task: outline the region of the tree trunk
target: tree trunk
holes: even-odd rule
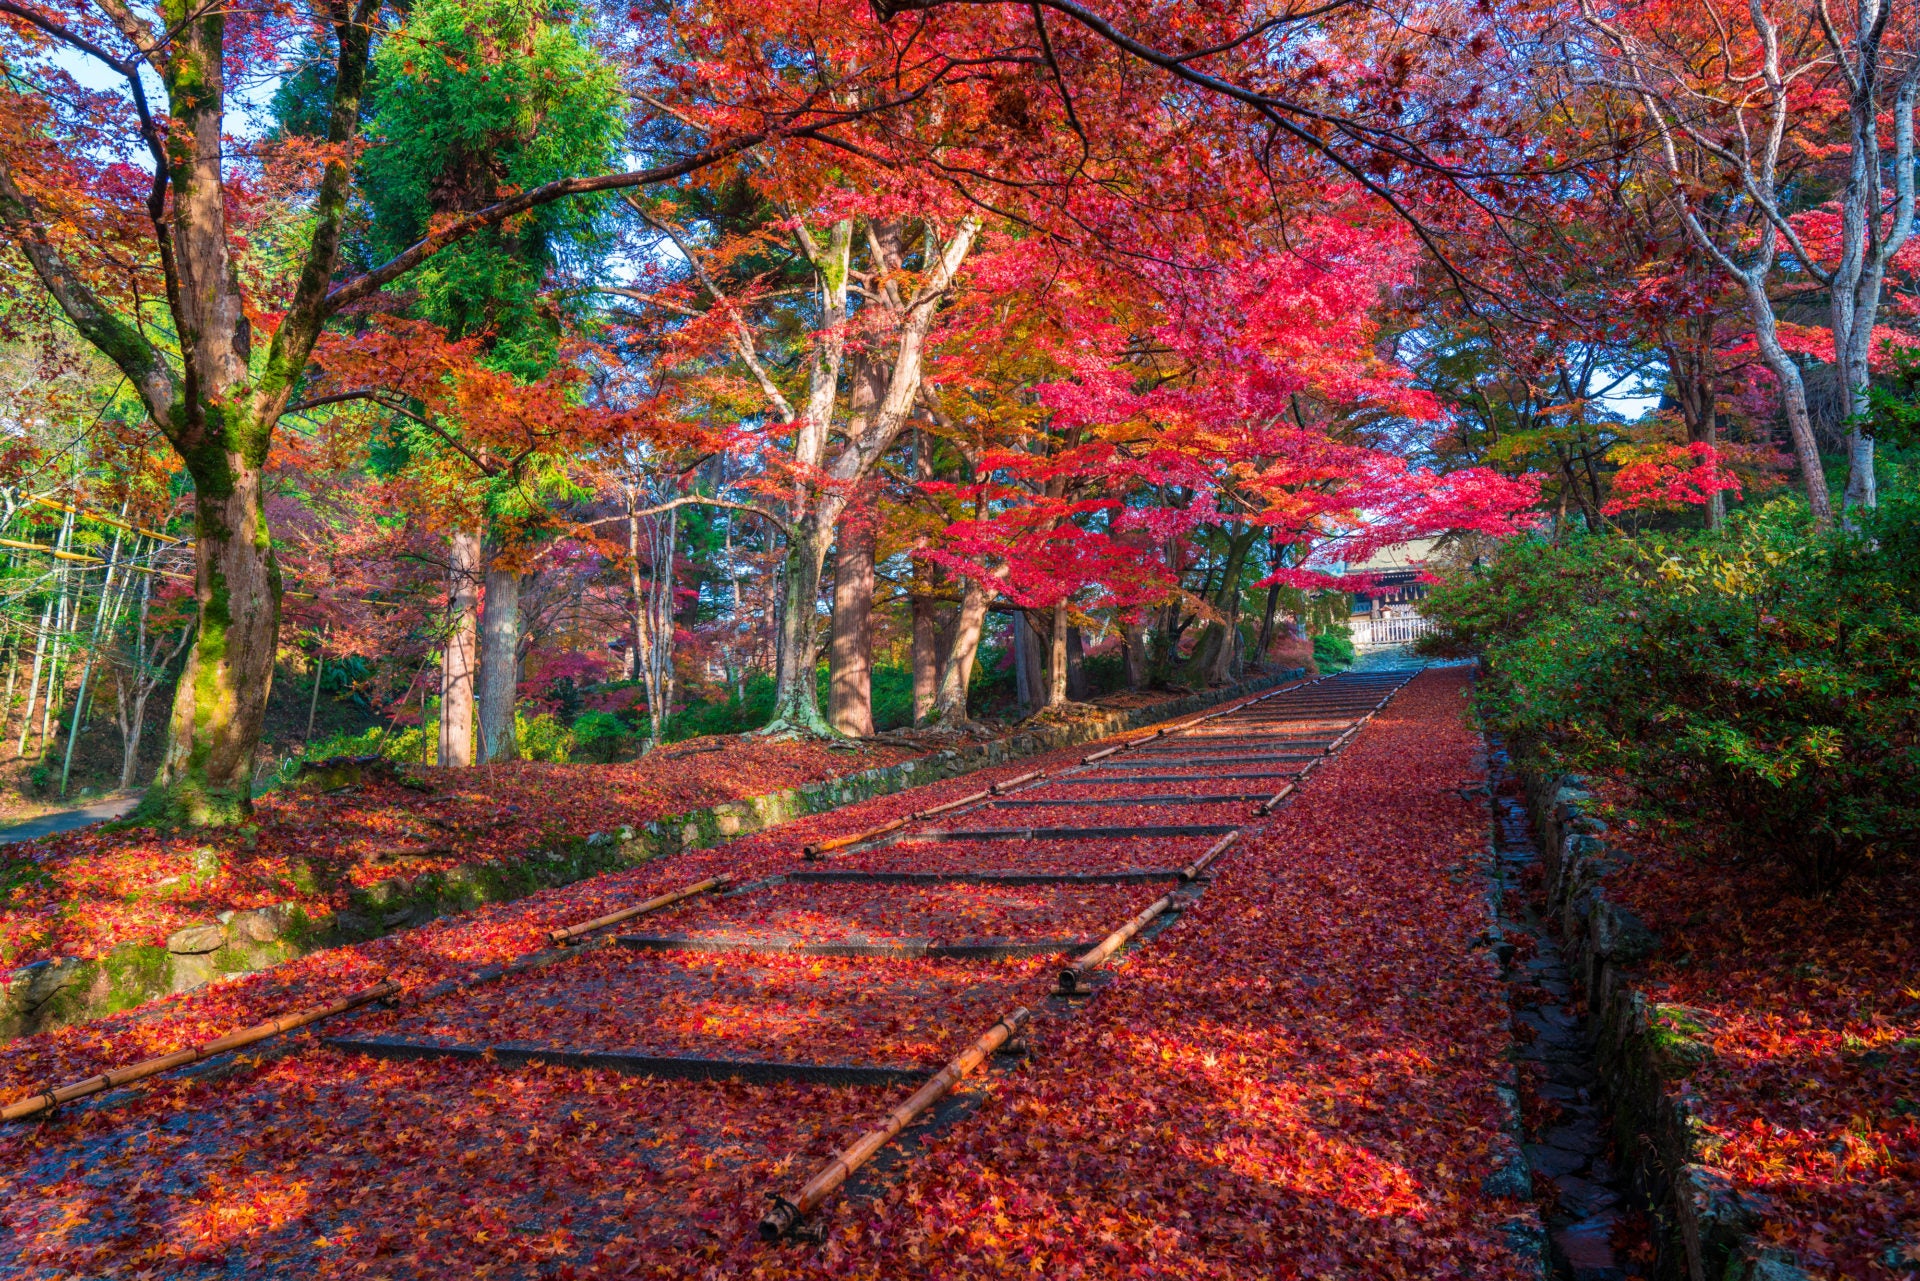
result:
[[[1148,677],[1148,635],[1144,621],[1130,622],[1125,625],[1124,672],[1128,690],[1139,690],[1146,684]]]
[[[1149,665],[1149,683],[1155,687],[1167,687],[1172,681],[1173,671],[1178,655],[1180,633],[1184,630],[1178,602],[1163,607],[1158,627],[1154,630]]]
[[[1081,628],[1076,625],[1067,628],[1067,694],[1074,701],[1085,701],[1089,695],[1089,687],[1084,664],[1085,651],[1084,638]]]
[[[775,703],[768,731],[792,730],[827,736],[834,733],[819,709],[817,689],[818,604],[825,557],[833,536],[833,518],[818,510],[813,517],[792,530],[784,566],[784,593],[781,613]]]
[[[457,530],[451,536],[449,603],[451,631],[446,644],[443,665],[442,703],[437,759],[442,766],[469,767],[474,763],[473,744],[476,668],[477,664],[481,542],[477,532]]]
[[[1047,707],[1062,706],[1067,700],[1068,693],[1067,630],[1067,615],[1065,602],[1060,602],[1054,607],[1048,634],[1048,684]]]
[[[874,585],[875,528],[872,521],[861,511],[841,523],[836,560],[830,653],[829,720],[835,730],[852,737],[869,737],[875,732],[871,704],[872,605]]]
[[[962,597],[954,624],[952,644],[942,664],[938,690],[930,721],[948,725],[960,725],[968,722],[968,692],[990,596],[986,588],[971,577],[962,580]]]
[[[1030,714],[1043,706],[1048,687],[1042,650],[1041,632],[1034,625],[1031,612],[1018,609],[1014,614],[1013,629],[1016,669],[1016,686],[1022,707]]]
[[[1832,509],[1826,481],[1807,407],[1804,382],[1797,364],[1779,343],[1771,301],[1760,282],[1746,281],[1750,315],[1754,322],[1756,341],[1766,362],[1779,381],[1781,401],[1808,502],[1817,527],[1824,530],[1832,525]]]
[[[1274,640],[1274,625],[1276,620],[1280,589],[1280,585],[1277,581],[1269,585],[1259,634],[1255,662],[1257,666],[1264,666],[1266,662]]]
[[[912,641],[911,658],[913,693],[913,722],[916,727],[925,723],[935,703],[938,690],[940,660],[936,652],[937,619],[935,601],[922,597],[914,597],[911,603],[912,617]]]
[[[488,763],[518,759],[515,717],[518,678],[520,633],[519,600],[521,577],[516,569],[495,567],[490,563],[485,573],[485,594],[480,651],[479,690],[480,733],[482,760]]]
[[[262,506],[262,471],[232,452],[218,471],[197,467],[195,594],[200,609],[197,631],[176,689],[166,756],[141,805],[140,815],[202,825],[238,822],[250,815],[255,756],[274,672],[282,585]]]

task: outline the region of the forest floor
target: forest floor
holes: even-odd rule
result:
[[[0,850],[0,968],[54,956],[98,957],[124,941],[161,942],[174,931],[224,912],[293,901],[313,917],[347,905],[348,892],[399,874],[413,876],[466,862],[515,859],[556,839],[573,838],[910,759],[916,750],[885,745],[838,751],[817,743],[728,739],[723,751],[698,752],[678,745],[631,763],[575,766],[524,761],[464,770],[415,767],[410,773],[427,791],[379,777],[331,794],[284,787],[257,798],[251,825],[223,831],[168,831],[149,828],[89,827]]]
[[[1209,751],[1141,749],[911,835],[819,864],[798,857],[801,842],[854,831],[979,786],[977,774],[324,953],[108,1020],[0,1046],[0,1100],[141,1058],[393,978],[407,995],[219,1064],[168,1076],[0,1133],[0,1271],[10,1276],[912,1277],[1519,1278],[1527,1275],[1531,1207],[1482,1187],[1511,1144],[1500,1088],[1513,1077],[1507,1001],[1488,951],[1484,756],[1463,715],[1464,672],[1431,671],[1404,687],[1271,818],[1241,800],[1167,801],[1300,771],[1299,758],[1234,745],[1222,723]],[[833,1151],[876,1123],[909,1087],[792,1080],[794,1065],[907,1076],[936,1066],[1017,1005],[1033,1011],[1023,1055],[994,1060],[817,1212],[818,1238],[762,1244],[755,1227],[774,1192],[790,1196]],[[797,954],[775,948],[800,941],[851,952],[930,939],[1035,941],[1056,951],[1098,936],[1152,900],[1227,825],[1240,839],[1079,1002],[1048,996],[1059,959]],[[720,872],[778,881],[687,901],[622,929],[645,939],[545,954],[545,932]],[[762,1082],[630,1076],[577,1055],[603,1049],[758,1061]],[[1045,841],[987,833],[1108,810],[1138,804],[1128,835]],[[485,983],[481,968],[532,956],[542,964]],[[364,1051],[399,1041],[426,1057],[396,1060]],[[1223,766],[1213,755],[1237,749],[1262,763]]]

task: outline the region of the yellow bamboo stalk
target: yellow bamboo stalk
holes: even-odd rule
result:
[[[551,931],[548,935],[550,943],[557,946],[595,931],[677,903],[683,900],[731,884],[732,874],[722,874],[667,893],[644,902],[573,926]]]
[[[401,985],[388,979],[334,1002],[285,1015],[214,1040],[120,1068],[75,1083],[39,1093],[0,1109],[0,1121],[23,1119],[68,1102],[137,1081],[231,1051],[401,992]]]
[[[1273,808],[1293,792],[1295,784],[1290,782],[1286,784],[1273,796],[1261,804],[1258,811],[1262,815],[1271,813]]]
[[[1085,975],[1106,961],[1143,929],[1172,905],[1173,895],[1169,894],[1156,901],[1110,935],[1094,948],[1075,960],[1061,971],[1059,978],[1059,994],[1064,995],[1078,995],[1086,992]]]
[[[1013,1036],[1029,1018],[1029,1011],[1022,1006],[1004,1017],[885,1117],[880,1125],[837,1154],[791,1198],[773,1195],[774,1206],[761,1219],[759,1230],[763,1240],[772,1241],[781,1238],[836,1191],[861,1166]]]
[[[1181,871],[1180,877],[1183,882],[1190,882],[1196,879],[1219,857],[1238,840],[1241,832],[1235,831],[1223,836],[1191,865]]]

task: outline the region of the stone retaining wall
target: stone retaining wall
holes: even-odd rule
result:
[[[67,957],[33,963],[0,977],[0,1041],[85,1022],[225,977],[261,970],[310,952],[361,941],[491,902],[501,902],[690,849],[706,848],[796,819],[1037,754],[1085,743],[1259,692],[1305,675],[1296,669],[1136,709],[1110,711],[1064,726],[1037,726],[1004,739],[938,752],[893,765],[731,802],[528,851],[518,860],[474,862],[351,891],[350,906],[317,920],[293,903],[228,913],[176,932],[162,945],[124,943],[99,960]]]
[[[1605,841],[1605,824],[1593,816],[1590,794],[1578,778],[1550,776],[1520,768],[1546,871],[1547,915],[1560,932],[1568,966],[1585,991],[1596,1042],[1596,1066],[1621,1160],[1631,1165],[1635,1186],[1654,1210],[1660,1281],[1804,1281],[1808,1275],[1782,1254],[1758,1249],[1751,1236],[1757,1217],[1725,1172],[1713,1166],[1711,1140],[1699,1121],[1698,1099],[1685,1078],[1711,1055],[1712,1015],[1689,1007],[1652,1000],[1634,985],[1635,966],[1658,950],[1660,941],[1630,910],[1606,897],[1603,878],[1629,858]]]

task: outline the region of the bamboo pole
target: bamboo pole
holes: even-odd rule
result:
[[[326,643],[330,636],[330,622],[323,631],[319,641],[314,676],[314,684],[303,745],[311,742],[324,673]]]
[[[991,785],[987,790],[993,795],[997,796],[1005,794],[1014,787],[1037,780],[1046,776],[1047,771],[1043,769],[1029,772]]]
[[[27,702],[24,711],[22,728],[16,750],[16,757],[23,759],[27,742],[31,735],[33,712],[38,696],[53,606],[53,601],[50,595],[44,604],[37,635]]]
[[[915,812],[912,817],[916,820],[924,820],[963,806],[988,799],[993,795],[992,789],[989,788],[937,805]]]
[[[1222,854],[1238,840],[1240,833],[1236,831],[1225,835],[1211,847],[1192,864],[1181,871],[1180,878],[1183,882],[1190,882],[1196,879]]]
[[[759,1233],[764,1241],[778,1240],[827,1199],[862,1165],[1018,1032],[1030,1017],[1029,1011],[1021,1006],[1005,1016],[885,1117],[881,1124],[838,1153],[791,1198],[773,1194],[774,1204],[760,1220]]]
[[[811,862],[833,851],[860,844],[901,829],[916,821],[922,821],[948,811],[988,799],[995,793],[989,788],[898,818],[859,833],[820,841],[803,847],[803,856]]]
[[[1085,974],[1107,960],[1143,929],[1172,905],[1173,895],[1168,893],[1111,934],[1097,946],[1080,957],[1062,970],[1059,977],[1059,994],[1069,996],[1084,994],[1088,990],[1085,985]]]
[[[814,861],[832,851],[853,846],[903,828],[911,823],[919,815],[909,815],[852,835],[820,841],[803,847],[803,857],[809,861]]]
[[[13,699],[19,666],[20,650],[20,639],[18,629],[8,625],[8,644],[9,660],[8,675],[4,696],[0,701],[0,736],[4,736],[6,728],[10,725]]]
[[[70,611],[68,587],[71,581],[71,572],[63,567],[56,570],[59,580],[58,601],[48,667],[46,694],[43,704],[37,758],[45,759],[56,704],[63,692],[60,683],[60,670],[68,632],[72,625],[74,615]],[[69,514],[56,543],[57,548],[64,550],[70,547],[74,518]]]
[[[1260,805],[1257,812],[1262,815],[1270,814],[1274,807],[1294,791],[1295,783],[1288,782],[1278,792]]]
[[[637,905],[572,926],[550,931],[547,936],[551,944],[558,946],[595,931],[674,904],[691,897],[724,887],[733,881],[731,874],[722,874],[661,895]]]
[[[65,1103],[210,1058],[399,993],[402,985],[388,979],[329,1004],[285,1015],[214,1040],[118,1069],[68,1085],[36,1094],[0,1109],[0,1120],[16,1120],[32,1116]]]
[[[84,662],[69,729],[68,741],[64,756],[59,793],[62,798],[66,796],[77,738],[86,712],[90,681],[101,636],[102,623],[113,600],[115,583],[115,573],[118,563],[122,535],[116,531],[108,559],[91,633],[89,648]],[[76,607],[76,623],[84,603],[84,573],[83,569],[81,602]]]

